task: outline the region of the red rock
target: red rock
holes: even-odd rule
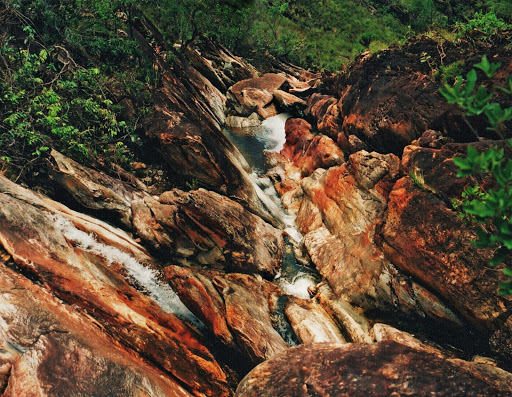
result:
[[[192,393],[213,396],[226,396],[230,394],[226,375],[206,347],[199,342],[197,333],[173,314],[165,312],[154,300],[171,310],[169,293],[157,284],[157,274],[150,267],[155,261],[125,233],[102,222],[70,210],[63,206],[43,197],[38,196],[0,176],[0,244],[11,255],[21,273],[28,275],[46,290],[77,310],[92,324],[107,334],[118,346],[122,346],[139,360],[144,360],[163,371],[171,378]],[[147,297],[130,285],[129,280],[135,283],[149,282],[149,292],[154,299]],[[140,271],[145,274],[144,278],[139,277]]]
[[[302,119],[288,119],[285,125],[286,137],[286,142],[281,154],[291,161],[300,169],[303,176],[307,176],[314,172],[318,168],[327,168],[341,164],[344,160],[343,153],[335,143],[329,138],[322,135],[314,136],[311,132],[311,125]]]
[[[430,353],[393,342],[382,342],[374,344],[320,344],[304,345],[293,348],[259,365],[244,378],[237,388],[236,396],[250,397],[283,396],[359,396],[424,395],[449,396],[480,396],[484,395],[507,396],[512,392],[509,373],[495,373],[493,378],[468,368],[468,364],[447,360]]]
[[[222,342],[229,346],[234,346],[233,337],[226,322],[226,311],[223,299],[221,295],[214,287],[212,280],[215,276],[221,276],[221,272],[211,272],[194,270],[194,269],[177,266],[169,266],[165,268],[165,276],[182,301]]]
[[[383,248],[386,255],[398,268],[414,277],[433,292],[444,298],[447,303],[454,307],[468,319],[480,328],[492,329],[510,304],[497,294],[498,284],[503,278],[501,272],[491,271],[486,265],[492,254],[487,250],[473,248],[471,241],[477,238],[452,209],[447,208],[445,203],[430,192],[417,187],[407,176],[397,182],[390,195],[388,209],[383,230]]]
[[[288,346],[279,334],[273,327],[270,314],[273,303],[281,293],[278,287],[273,284],[250,275],[236,274],[228,274],[222,277],[217,276],[213,280],[214,284],[222,294],[226,310],[226,320],[238,346],[254,363],[259,363],[288,348]]]
[[[122,344],[112,340],[107,329],[80,310],[74,305],[70,305],[53,296],[47,289],[0,263],[0,315],[3,336],[0,340],[0,393],[6,397],[16,397],[34,395],[88,395],[106,395],[114,397],[123,397],[131,394],[135,390],[152,397],[161,396],[185,397],[191,395],[178,381]]]

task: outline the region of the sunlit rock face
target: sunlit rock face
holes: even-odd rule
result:
[[[184,397],[192,395],[176,380],[172,378],[123,346],[113,341],[100,324],[93,321],[83,312],[53,296],[43,287],[7,267],[5,263],[0,263],[0,328],[1,332],[0,343],[1,352],[0,361],[0,392],[3,396],[12,397],[35,395],[61,396],[68,395],[105,395],[117,397],[145,395],[153,397],[162,396]]]
[[[272,318],[272,313],[278,298],[282,294],[277,286],[257,276],[234,273],[227,274],[219,271],[215,272],[172,266],[165,268],[165,274],[170,283],[187,305],[205,324],[223,343],[240,351],[246,359],[256,364],[265,360],[286,349],[288,346],[280,335],[274,328]]]
[[[187,391],[213,396],[229,394],[226,376],[209,351],[199,341],[196,331],[173,314],[186,315],[184,308],[180,309],[179,302],[171,289],[160,281],[157,269],[151,267],[154,261],[145,250],[124,233],[100,221],[72,211],[57,203],[34,194],[0,176],[0,242],[3,248],[12,258],[19,272],[27,277],[25,285],[38,290],[42,288],[72,307],[98,329],[104,337],[108,336],[120,349],[124,349],[137,360],[144,360],[161,369],[174,383],[179,382]],[[70,340],[64,340],[59,348],[64,352],[69,349]],[[83,337],[94,343],[95,334],[91,334]],[[59,335],[48,335],[58,345]],[[144,288],[147,296],[138,291],[134,286]],[[87,354],[88,344],[84,343],[83,354]],[[26,307],[26,303],[20,302],[20,307]],[[39,325],[44,330],[47,326]]]
[[[360,395],[383,396],[399,394],[449,396],[478,396],[484,394],[503,396],[510,392],[511,374],[492,367],[443,358],[424,350],[410,347],[400,343],[387,341],[373,344],[336,344],[328,343],[304,345],[290,349],[258,366],[245,377],[237,388],[236,396],[245,397],[281,396],[288,395],[300,396],[317,395]]]

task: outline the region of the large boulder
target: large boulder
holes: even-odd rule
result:
[[[497,329],[511,307],[511,300],[500,297],[497,293],[499,282],[504,280],[503,274],[499,271],[489,268],[487,264],[492,255],[491,250],[476,248],[470,243],[477,238],[475,232],[462,220],[449,204],[453,192],[462,189],[464,181],[455,177],[455,168],[447,149],[418,149],[416,153],[408,153],[406,164],[415,172],[421,175],[420,182],[416,176],[416,183],[408,176],[398,180],[390,194],[388,208],[382,233],[383,238],[382,245],[386,257],[404,272],[412,276],[455,308],[477,327],[484,330]],[[456,153],[451,150],[451,157]],[[421,165],[420,169],[414,168]]]
[[[491,49],[484,41],[471,44],[463,42],[458,44],[445,41],[441,44],[435,40],[424,37],[400,47],[396,46],[372,55],[366,53],[360,56],[346,72],[335,77],[326,77],[323,86],[340,100],[337,106],[340,112],[335,118],[342,122],[341,129],[345,138],[337,141],[347,140],[352,135],[357,136],[372,150],[400,155],[404,147],[419,137],[427,129],[438,130],[460,142],[475,140],[475,135],[469,132],[461,111],[456,105],[449,105],[439,91],[441,84],[442,66],[455,66],[454,63],[464,59],[460,74],[465,75],[473,65],[479,62],[484,54],[492,54],[493,62],[500,62],[503,70],[512,70],[511,50],[497,44]],[[482,136],[490,136],[486,128],[485,118],[472,118],[471,122]],[[503,85],[507,72],[495,75],[495,83]],[[505,106],[510,106],[510,101],[502,94],[497,98]]]
[[[302,396],[370,395],[375,396],[406,395],[466,396],[480,396],[485,395],[504,396],[512,394],[512,374],[490,368],[481,368],[477,365],[459,360],[448,360],[431,353],[394,342],[382,342],[373,344],[314,344],[295,347],[259,365],[244,378],[237,388],[236,396],[250,397],[281,396],[287,395]]]
[[[275,275],[279,270],[284,244],[282,232],[264,221],[233,200],[213,192],[202,189],[186,192],[176,189],[162,194],[158,201],[150,197],[133,203],[134,226],[138,234],[154,247],[174,252],[175,260],[185,265],[196,264],[231,271],[260,273],[268,277]]]

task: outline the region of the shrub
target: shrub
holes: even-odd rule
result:
[[[478,238],[474,243],[477,247],[496,248],[495,254],[489,264],[493,266],[503,263],[510,255],[512,251],[512,160],[503,148],[494,147],[480,153],[473,147],[468,146],[466,157],[452,159],[459,169],[457,177],[474,176],[487,176],[491,181],[490,188],[486,188],[481,184],[470,186],[464,190],[461,201],[454,201],[454,206],[462,211],[463,216],[471,221],[479,224],[476,230]],[[457,103],[465,112],[469,116],[483,113],[487,116],[491,129],[497,130],[506,121],[512,119],[512,107],[504,109],[497,103],[490,101],[494,94],[489,92],[481,85],[475,93],[477,78],[476,70],[472,69],[467,75],[464,86],[462,76],[457,77],[457,83],[452,87],[446,84],[440,91],[450,103]],[[492,77],[500,65],[490,63],[484,55],[481,62],[473,65],[484,72],[487,77]],[[501,284],[499,293],[503,295],[512,295],[512,269],[507,267],[502,271],[510,278]],[[505,92],[512,95],[512,77],[508,77],[508,87],[497,87]],[[512,139],[508,142],[512,147]]]

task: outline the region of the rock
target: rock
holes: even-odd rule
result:
[[[122,397],[131,395],[135,389],[147,396],[192,396],[177,381],[123,345],[113,341],[102,326],[71,305],[65,304],[28,278],[8,268],[3,262],[0,266],[0,318],[1,324],[0,353],[0,392],[6,397],[37,395],[67,396],[72,395],[106,395],[114,397]]]
[[[286,81],[286,77],[282,75],[271,73],[267,73],[260,77],[240,81],[232,86],[229,90],[227,96],[230,106],[240,115],[244,116],[248,115],[256,110],[263,118],[270,112],[262,110],[271,103],[274,97],[274,92],[282,87]]]
[[[437,92],[442,83],[432,77],[434,72],[432,65],[451,65],[462,58],[466,60],[460,74],[465,76],[474,64],[480,61],[483,55],[489,52],[488,47],[482,42],[472,46],[467,43],[443,43],[442,62],[440,58],[439,41],[424,37],[410,42],[404,46],[392,48],[374,55],[362,54],[346,72],[334,78],[324,78],[324,85],[330,93],[335,93],[339,101],[337,106],[341,113],[342,129],[346,136],[355,135],[365,143],[369,150],[400,155],[405,147],[418,138],[428,129],[436,130],[460,143],[475,140],[475,136],[469,132],[462,116],[462,112],[456,105],[448,105],[444,97]],[[494,51],[494,62],[500,62],[505,70],[511,68],[511,50]],[[485,121],[478,118],[472,122],[481,135],[489,137]],[[504,108],[508,100],[501,95],[500,101]],[[428,62],[419,62],[427,57],[431,60]],[[496,80],[500,81],[504,76],[497,76]]]
[[[501,382],[492,380],[470,370],[464,365],[442,358],[430,353],[393,342],[382,342],[373,344],[320,344],[304,345],[292,348],[273,358],[259,365],[244,378],[237,388],[236,396],[252,397],[279,396],[289,395],[298,396],[306,396],[317,395],[321,396],[362,395],[380,396],[401,395],[472,396],[492,395],[501,396],[509,395],[512,391],[508,373],[501,374]]]
[[[280,90],[276,90],[272,93],[274,98],[279,105],[282,110],[304,109],[307,105],[306,102],[302,99],[290,93]]]
[[[143,360],[162,371],[175,382],[179,382],[188,392],[213,396],[226,396],[230,394],[226,375],[209,351],[198,339],[199,335],[172,313],[181,310],[174,293],[159,280],[158,270],[152,266],[156,261],[140,246],[122,231],[82,214],[70,210],[62,205],[43,197],[38,196],[0,176],[0,244],[12,257],[20,274],[26,275],[30,280],[82,314],[86,320],[84,326],[90,325],[109,335],[117,346],[122,346],[137,360]],[[134,285],[147,290],[148,297],[137,290]],[[179,315],[187,315],[185,310]]]
[[[288,296],[285,303],[285,313],[291,325],[294,332],[302,344],[321,343],[346,343],[345,339],[336,325],[326,312],[314,300],[306,300]]]
[[[213,332],[215,336],[225,344],[229,346],[234,346],[233,337],[228,327],[226,320],[226,311],[222,296],[215,287],[212,280],[216,276],[222,276],[221,272],[212,272],[202,271],[176,266],[169,266],[165,268],[165,275],[173,289],[178,295],[183,303]]]
[[[258,115],[264,119],[275,116],[279,114],[275,105],[275,104],[272,103],[267,106],[263,108],[258,108],[257,111]]]
[[[388,341],[389,342],[393,341],[405,346],[407,346],[417,350],[421,350],[439,357],[443,357],[443,353],[438,349],[432,346],[426,344],[422,342],[416,338],[412,335],[404,331],[399,330],[387,324],[378,323],[373,326],[372,332],[375,337],[376,342]]]
[[[132,227],[132,216],[131,203],[135,200],[140,200],[147,195],[145,186],[140,182],[137,189],[122,181],[111,177],[105,174],[81,165],[53,149],[50,154],[55,162],[55,166],[51,170],[51,175],[64,189],[68,191],[79,204],[86,208],[95,210],[111,212],[114,218],[119,219],[120,223],[130,230]]]
[[[339,327],[349,337],[352,342],[361,343],[370,343],[374,340],[370,335],[370,326],[367,319],[363,315],[362,313],[352,306],[349,303],[339,299],[334,293],[327,283],[323,283],[317,288],[315,296],[314,296],[317,301],[327,312],[331,318],[335,319]]]
[[[250,359],[254,363],[259,363],[288,348],[288,346],[279,334],[273,327],[271,317],[271,302],[276,300],[281,293],[278,287],[271,283],[251,275],[235,274],[228,274],[222,277],[215,277],[212,282],[219,290],[224,300],[226,311],[226,321],[239,347]]]
[[[286,138],[286,142],[283,149],[280,153],[295,164],[300,169],[303,177],[310,175],[318,168],[327,168],[342,164],[344,160],[343,153],[335,143],[328,137],[321,135],[314,136],[311,132],[311,125],[302,119],[292,119],[287,120],[285,126]]]
[[[386,255],[399,269],[412,276],[431,291],[444,298],[447,303],[456,309],[470,321],[481,329],[493,329],[511,304],[497,295],[498,283],[505,279],[502,274],[488,268],[487,264],[492,254],[490,250],[478,249],[471,245],[471,241],[476,239],[474,232],[466,226],[453,210],[447,208],[445,203],[429,191],[416,186],[408,176],[398,181],[390,194],[388,208],[382,233],[383,237],[383,249]]]
[[[309,98],[305,112],[306,115],[312,117],[316,120],[318,131],[328,136],[334,140],[338,140],[338,135],[341,131],[342,122],[339,110],[337,106],[338,100],[331,96],[315,93]],[[341,136],[345,136],[344,132]]]
[[[148,199],[143,202],[134,203],[134,225],[139,235],[156,248],[163,248],[175,252],[175,259],[185,265],[192,263],[198,264],[212,268],[243,272],[258,272],[270,278],[278,272],[283,251],[284,241],[280,231],[245,209],[239,204],[219,194],[202,189],[186,192],[175,189],[161,195],[159,201]]]
[[[226,127],[233,129],[241,129],[254,128],[260,126],[261,122],[256,114],[252,113],[250,117],[231,116],[226,117]],[[255,115],[256,117],[252,116]]]
[[[304,200],[297,218],[298,222],[312,218],[304,215],[304,211],[311,212],[314,216],[313,221],[309,220],[310,226],[305,228],[299,223],[303,232],[307,232],[304,241],[310,255],[318,270],[331,286],[338,297],[352,303],[367,308],[392,302],[390,282],[392,269],[382,253],[374,241],[376,227],[380,224],[387,205],[387,195],[398,172],[399,164],[398,159],[392,155],[382,155],[375,153],[359,152],[349,157],[349,162],[339,167],[333,167],[326,171],[319,170],[309,177],[304,179],[301,184],[304,194]],[[320,215],[316,214],[312,206],[316,207]],[[323,227],[316,227],[321,219]]]

